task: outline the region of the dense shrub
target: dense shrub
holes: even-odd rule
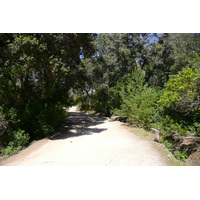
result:
[[[43,105],[39,105],[27,104],[24,112],[20,113],[20,120],[22,121],[21,126],[23,129],[30,133],[30,135],[31,139],[35,139],[49,136],[60,126],[65,122],[66,116],[66,111],[64,110],[62,105],[56,104]]]
[[[30,140],[29,134],[24,131],[25,130],[18,129],[17,131],[9,130],[6,132],[5,137],[1,137],[1,145],[3,145],[4,149],[3,147],[0,151],[1,155],[5,156],[6,157],[17,152],[25,147],[29,142],[29,138]]]
[[[126,80],[121,88],[120,94],[122,101],[122,103],[120,109],[117,109],[116,112],[117,114],[122,115],[128,118],[128,122],[137,126],[142,127],[149,128],[151,123],[155,122],[157,117],[158,107],[157,103],[156,103],[159,98],[160,94],[160,92],[159,88],[153,88],[149,87],[145,84],[144,83],[144,76],[145,74],[140,70],[136,70],[132,75],[132,76],[127,79]]]
[[[167,108],[170,108],[173,112],[177,112],[186,115],[194,114],[194,112],[199,111],[200,101],[199,97],[200,91],[199,87],[200,85],[200,72],[196,69],[189,68],[185,68],[176,75],[175,75],[167,82],[165,90],[159,101],[159,103],[163,106]]]
[[[97,113],[101,113],[107,115],[105,116],[110,116],[111,114],[111,99],[110,95],[109,90],[105,89],[97,89],[92,96],[91,101],[91,109],[96,111]]]
[[[198,135],[200,132],[200,127],[198,122],[200,118],[200,105],[199,96],[200,74],[198,70],[192,68],[186,67],[176,75],[172,76],[167,83],[165,88],[163,94],[158,102],[160,106],[164,108],[162,113],[161,126],[161,132],[164,137],[168,137],[174,134],[185,136],[189,135],[190,133]]]
[[[171,116],[167,115],[166,115],[162,117],[161,122],[161,128],[160,126],[161,133],[164,138],[166,137],[171,138],[169,137],[173,135],[174,134],[175,134],[183,136],[187,136],[188,134],[187,127],[184,123],[183,121],[178,121],[177,119],[173,119]]]
[[[9,121],[7,129],[0,137],[0,146],[2,146],[1,153],[2,155],[7,156],[17,152],[22,149],[30,142],[36,139],[39,139],[44,137],[48,137],[52,135],[58,127],[59,127],[65,122],[66,118],[66,112],[61,105],[52,105],[48,107],[43,107],[43,109],[37,107],[37,105],[26,105],[26,109],[24,109],[24,112],[20,112],[13,108],[10,109],[5,116]]]
[[[155,89],[151,88],[144,88],[144,90],[135,96],[130,94],[130,97],[126,96],[126,98],[123,98],[123,102],[121,106],[121,108],[117,113],[124,116],[128,117],[128,122],[137,126],[142,127],[149,128],[150,124],[154,122],[155,122],[156,118],[157,109],[156,100],[157,100],[159,95],[157,91]]]
[[[110,117],[113,113],[114,108],[116,108],[116,101],[114,100],[117,100],[113,94],[113,92],[112,88],[105,89],[101,89],[97,88],[92,94],[83,96],[76,97],[76,101],[79,106],[80,110],[86,111],[91,110],[96,111],[94,112],[100,113],[106,116]]]

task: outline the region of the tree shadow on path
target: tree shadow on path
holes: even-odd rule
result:
[[[100,117],[95,115],[89,114],[82,112],[76,111],[78,112],[69,112],[69,116],[67,119],[65,124],[56,135],[53,136],[49,139],[56,140],[63,139],[85,135],[91,135],[95,133],[99,133],[108,129],[104,128],[90,128],[90,126],[94,126],[99,125],[105,122],[106,118],[104,117]]]

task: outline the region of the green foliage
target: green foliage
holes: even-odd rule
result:
[[[110,95],[109,91],[102,89],[96,89],[93,93],[88,96],[85,96],[79,97],[79,105],[81,110],[89,111],[90,110],[96,111],[98,113],[105,114],[103,115],[110,116],[111,114],[111,106],[112,102],[110,100]]]
[[[172,148],[172,141],[167,141],[175,134],[185,136],[192,133],[198,135],[199,131],[200,109],[199,110],[200,78],[199,68],[200,60],[199,56],[200,50],[199,45],[200,38],[198,34],[133,34],[99,34],[95,41],[95,45],[96,55],[92,58],[83,62],[86,69],[86,73],[89,80],[86,85],[88,91],[93,90],[91,94],[82,96],[82,105],[87,109],[93,109],[99,112],[122,115],[127,117],[129,123],[138,126],[148,128],[152,127],[160,130],[163,139],[165,144],[168,148]]]
[[[73,103],[70,97],[72,88],[76,88],[82,86],[82,81],[85,77],[81,75],[82,69],[80,66],[81,61],[80,57],[85,58],[90,57],[94,52],[92,42],[95,34],[0,34],[1,51],[0,52],[0,96],[1,118],[4,117],[4,119],[9,121],[8,128],[1,138],[4,148],[8,144],[8,149],[4,151],[13,151],[22,145],[17,145],[15,139],[10,132],[12,132],[16,135],[15,131],[22,130],[29,133],[30,141],[51,135],[57,128],[65,122],[66,115],[65,114],[64,106],[68,107]]]
[[[92,106],[91,104],[91,109],[96,111],[97,112],[104,113],[108,115],[110,114],[108,109],[108,111],[107,111],[109,104],[109,99],[107,98],[108,96],[107,91],[106,91],[102,89],[97,89],[93,95],[92,94],[91,102]]]
[[[125,84],[124,85],[121,89],[120,95],[122,99],[122,103],[120,109],[119,109],[115,112],[120,115],[128,117],[128,122],[137,126],[142,127],[149,128],[150,124],[154,122],[155,122],[156,118],[155,118],[157,111],[157,106],[156,101],[158,100],[160,93],[158,89],[157,88],[153,88],[147,87],[147,86],[144,82],[144,76],[145,74],[140,70],[135,70],[132,75],[127,79]]]
[[[128,123],[141,127],[159,129],[164,139],[175,134],[181,135],[194,134],[198,136],[200,132],[200,67],[200,34],[169,34],[121,33],[105,34],[0,34],[0,119],[5,119],[9,121],[7,130],[1,137],[0,145],[4,147],[4,154],[8,154],[25,145],[16,142],[18,137],[25,141],[25,132],[29,133],[30,141],[43,137],[48,137],[61,125],[65,122],[66,114],[64,108],[79,103],[81,110],[92,110],[109,116],[114,113],[128,117]],[[177,154],[180,158],[185,156]]]
[[[7,109],[3,108],[5,109],[2,108],[2,112],[3,118],[9,120],[13,122],[17,122],[18,121],[17,110],[16,108],[12,107],[10,108],[5,108]]]
[[[185,136],[189,135],[188,134],[187,130],[188,130],[186,126],[185,127],[183,121],[177,121],[177,119],[173,119],[171,116],[167,115],[166,115],[162,117],[161,122],[161,128],[160,126],[162,136],[165,138],[165,137],[169,137],[174,134]]]
[[[188,126],[188,130],[193,133],[194,133],[198,136],[200,136],[200,123],[195,121],[194,123]]]
[[[176,75],[172,76],[166,85],[166,87],[163,94],[158,102],[162,106],[164,107],[164,111],[162,114],[161,132],[164,137],[168,137],[174,134],[186,136],[192,133],[198,135],[200,130],[198,120],[199,122],[199,104],[200,106],[199,97],[199,93],[200,75],[199,70],[195,69],[195,65],[196,61],[192,63],[193,68],[187,67],[182,70]]]
[[[94,42],[94,47],[96,52],[94,56],[89,59],[84,59],[82,62],[83,68],[83,72],[87,78],[83,85],[85,86],[84,90],[87,94],[79,92],[79,95],[84,98],[80,98],[82,108],[90,109],[94,109],[95,111],[103,113],[108,116],[113,114],[114,109],[119,108],[120,104],[120,97],[116,91],[116,85],[119,80],[123,80],[133,70],[137,67],[138,63],[142,63],[143,59],[139,59],[144,53],[144,46],[147,42],[148,34],[128,33],[130,34],[119,34],[98,34]],[[93,94],[88,94],[88,91],[93,91]]]
[[[177,75],[173,76],[168,82],[166,85],[166,88],[163,94],[158,102],[159,103],[163,106],[172,110],[186,114],[193,112],[199,109],[199,105],[200,103],[198,97],[199,99],[199,93],[200,75],[199,71],[191,68],[185,68]]]
[[[148,48],[148,50],[145,56],[146,63],[144,64],[143,69],[146,73],[146,80],[150,86],[158,86],[163,88],[165,83],[168,81],[169,77],[172,73],[171,71],[171,67],[174,63],[175,60],[174,53],[173,43],[171,41],[171,34],[167,33],[165,33],[156,37],[157,41],[158,42],[151,43],[151,42],[147,44],[146,48]]]
[[[62,105],[46,104],[39,105],[30,103],[31,104],[26,104],[26,106],[23,112],[19,114],[20,119],[22,128],[28,132],[30,133],[30,135],[31,139],[38,138],[47,137],[51,135],[56,129],[56,128],[60,126],[65,122],[66,116],[66,111],[64,110]]]
[[[167,140],[164,140],[162,143],[165,147],[171,150],[173,145],[172,143]]]
[[[4,148],[0,149],[1,156],[2,154],[5,158],[6,157],[12,154],[16,153],[20,150],[24,148],[29,142],[29,138],[30,140],[29,134],[24,131],[24,130],[19,129],[16,131],[8,130],[6,134],[6,137],[3,138],[3,143],[2,141]],[[2,140],[2,137],[1,138]]]
[[[174,154],[175,157],[179,160],[185,161],[188,157],[188,154],[184,152],[175,151]]]

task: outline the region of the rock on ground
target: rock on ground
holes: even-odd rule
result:
[[[195,166],[200,166],[200,147],[196,152],[192,153],[187,160],[187,162],[190,164],[188,165]]]

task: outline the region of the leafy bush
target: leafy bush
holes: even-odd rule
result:
[[[184,161],[188,158],[188,154],[184,152],[175,151],[174,154],[175,157],[180,160]]]
[[[178,75],[174,75],[166,84],[166,88],[158,103],[165,107],[177,112],[182,113],[185,115],[187,115],[199,109],[200,101],[199,102],[199,97],[200,73],[198,70],[190,68],[186,68],[181,71],[180,71]]]
[[[111,93],[110,88],[106,89],[103,89],[97,88],[93,93],[87,96],[83,96],[76,99],[79,103],[79,108],[84,111],[87,111],[92,110],[105,115],[109,117],[110,116],[111,116],[113,110],[113,106],[114,104],[112,92]]]
[[[194,122],[193,124],[188,126],[188,130],[192,132],[193,133],[194,133],[198,136],[200,136],[200,123],[198,122]]]
[[[6,140],[5,137],[3,143],[6,147],[1,149],[0,153],[5,157],[6,157],[19,151],[25,147],[29,142],[29,138],[30,140],[29,134],[24,131],[24,130],[19,129],[16,131],[10,131],[12,130],[7,131],[6,136],[7,134]]]
[[[199,88],[200,84],[200,73],[197,69],[186,67],[176,75],[172,76],[167,83],[165,88],[163,94],[158,102],[159,105],[164,108],[162,113],[161,124],[161,129],[162,129],[161,133],[164,137],[168,137],[174,134],[186,136],[192,132],[198,135],[200,132],[200,126],[198,122],[200,119],[200,105],[199,96],[200,92]]]
[[[180,121],[179,123],[176,119],[174,119],[170,116],[169,115],[165,115],[161,120],[162,120],[161,123],[161,128],[160,126],[162,136],[165,138],[165,137],[169,137],[173,135],[174,134],[185,136],[187,136],[188,132],[187,133],[188,129],[187,126],[184,126],[184,122]]]
[[[149,87],[145,84],[144,83],[144,73],[140,70],[135,70],[131,77],[129,77],[121,88],[120,94],[122,101],[121,108],[116,110],[116,113],[120,115],[125,116],[128,118],[128,122],[135,125],[139,127],[142,127],[149,128],[151,123],[157,122],[156,121],[158,116],[157,115],[158,106],[156,102],[159,98],[160,94],[160,90],[157,88],[153,88]]]
[[[171,149],[173,145],[173,144],[167,140],[164,140],[162,143],[166,148]]]
[[[97,89],[93,95],[90,97],[92,97],[91,100],[91,109],[94,110],[99,113],[105,114],[106,116],[110,116],[111,114],[111,107],[112,101],[111,103],[111,98],[110,93],[108,88],[108,90],[106,89]]]
[[[21,122],[20,124],[20,128],[21,128],[30,134],[31,140],[36,139],[38,139],[44,137],[48,137],[52,133],[60,126],[65,122],[66,116],[66,111],[64,110],[62,105],[58,104],[35,104],[31,102],[23,107],[25,107],[25,108],[23,112],[19,112],[18,116],[19,116]]]
[[[10,120],[14,120],[14,122],[17,118],[17,109],[16,109],[13,107],[11,107],[8,111],[6,115],[6,118]]]
[[[129,99],[124,99],[123,103],[121,107],[122,111],[123,114],[128,117],[128,121],[131,123],[135,124],[140,127],[144,126],[145,127],[149,127],[149,124],[155,121],[155,119],[154,117],[156,113],[156,107],[155,103],[158,97],[158,95],[156,91],[154,89],[150,88],[144,88],[144,90],[139,94],[135,96],[128,100]]]

